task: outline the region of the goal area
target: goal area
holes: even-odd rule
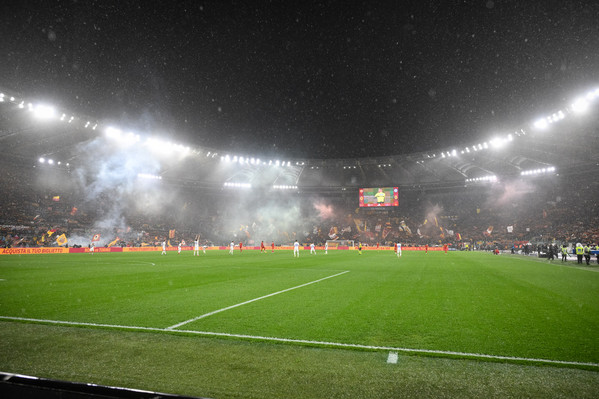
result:
[[[354,240],[325,240],[328,245],[328,249],[336,249],[339,247],[347,247],[354,248]]]

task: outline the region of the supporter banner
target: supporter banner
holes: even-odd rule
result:
[[[60,247],[56,248],[52,247],[53,248],[45,248],[0,248],[0,255],[31,254],[48,254],[65,253],[69,253],[69,249]]]

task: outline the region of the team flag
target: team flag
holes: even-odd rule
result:
[[[460,240],[461,242],[462,238],[460,233],[456,233],[456,238],[459,242]]]
[[[48,237],[52,236],[56,231],[56,229],[50,229],[52,230],[48,230],[47,233]]]
[[[63,234],[57,237],[56,239],[56,243],[60,246],[66,245],[68,241],[66,236],[63,232]]]
[[[99,241],[101,236],[100,234],[96,234],[93,236],[91,241],[94,242]]]
[[[169,238],[175,238],[175,234],[176,230],[174,229],[170,230],[169,231]]]
[[[329,237],[331,240],[335,240],[337,238],[338,228],[334,226],[332,226],[329,231]]]
[[[60,196],[53,196],[52,201],[57,202],[61,201],[60,200]]]
[[[79,208],[73,207],[72,208],[70,214],[72,216],[73,216],[77,213],[78,209]]]
[[[108,247],[114,246],[119,240],[120,242],[120,238],[117,236],[115,240],[114,240],[108,244]]]

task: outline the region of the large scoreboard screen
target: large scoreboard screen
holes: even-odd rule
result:
[[[399,200],[398,187],[381,187],[377,188],[359,188],[359,207],[380,207],[399,206]]]

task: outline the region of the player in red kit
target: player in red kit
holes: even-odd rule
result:
[[[428,248],[429,248],[428,244],[425,244],[425,254],[429,253],[428,252]]]
[[[260,253],[265,252],[265,246],[263,241],[261,241],[260,248],[260,252],[262,252]]]
[[[444,253],[447,254],[448,250],[448,244],[444,244],[443,249]]]
[[[239,244],[239,249],[241,253],[242,251],[242,249],[243,245],[241,241]]]
[[[274,242],[271,243],[272,253],[274,253],[274,250],[275,246]]]

